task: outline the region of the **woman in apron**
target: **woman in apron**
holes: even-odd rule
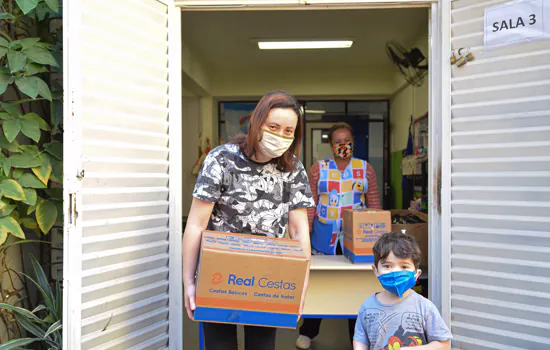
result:
[[[353,139],[351,126],[346,123],[337,123],[330,128],[328,136],[333,153],[333,157],[316,162],[310,170],[309,181],[316,207],[308,210],[309,223],[312,234],[312,254],[339,255],[343,253],[343,243],[342,223],[343,211],[347,209],[370,208],[380,209],[380,198],[374,170],[367,161],[353,157]],[[296,347],[300,349],[309,349],[311,345],[311,340],[318,335],[322,319],[316,319],[306,318],[299,330],[300,335],[296,342]],[[355,324],[355,319],[349,319],[349,326],[350,341],[352,341]]]
[[[259,102],[251,117],[247,135],[239,135],[232,143],[219,146],[208,154],[200,171],[193,194],[193,199],[183,239],[183,274],[185,307],[191,320],[195,309],[195,277],[202,231],[206,229],[223,232],[242,233],[278,238],[284,237],[287,233],[291,238],[299,240],[308,257],[311,251],[308,227],[307,208],[313,207],[314,203],[304,167],[298,159],[303,127],[303,120],[298,102],[293,96],[281,91],[275,91],[265,95]],[[237,333],[235,324],[204,323],[205,350],[237,350]],[[245,326],[245,350],[275,350],[276,328]],[[308,275],[304,291],[307,287]]]

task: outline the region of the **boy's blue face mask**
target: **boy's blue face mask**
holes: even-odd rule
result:
[[[384,274],[377,276],[383,288],[402,299],[404,293],[415,286],[416,282],[416,273],[412,271],[401,270],[403,271],[396,271]]]

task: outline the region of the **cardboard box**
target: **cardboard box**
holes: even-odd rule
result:
[[[374,263],[373,247],[375,243],[382,234],[391,231],[391,215],[389,211],[370,209],[364,209],[360,210],[345,210],[343,215],[344,235],[344,254],[352,263]]]
[[[424,267],[428,266],[428,215],[420,212],[407,210],[391,210],[392,217],[396,215],[403,216],[407,216],[409,213],[416,216],[423,221],[423,223],[407,224],[392,224],[392,231],[401,232],[404,228],[407,234],[414,236],[419,246],[422,253],[422,257],[420,265]]]
[[[275,239],[257,236],[204,231],[202,236],[197,283],[195,321],[264,326],[296,329],[306,273],[309,268],[309,257],[304,252],[299,241],[286,239]]]

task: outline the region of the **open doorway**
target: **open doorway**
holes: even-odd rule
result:
[[[415,86],[407,82],[386,53],[386,44],[391,41],[399,43],[407,50],[417,47],[428,60],[428,8],[397,8],[393,9],[311,11],[183,11],[182,22],[184,81],[184,126],[184,150],[192,150],[193,157],[184,157],[183,214],[188,214],[194,180],[191,169],[197,162],[193,151],[202,145],[203,152],[208,138],[211,148],[230,139],[228,107],[241,107],[242,114],[234,113],[233,118],[239,120],[252,110],[255,104],[265,92],[276,89],[284,90],[298,97],[304,103],[306,123],[302,161],[307,170],[323,152],[323,136],[333,122],[346,121],[368,138],[359,151],[376,169],[379,190],[384,209],[427,211],[428,180],[428,164],[416,160],[427,151],[426,140],[422,138],[426,130],[421,122],[428,111],[428,81],[427,76]],[[355,41],[350,49],[319,50],[258,50],[258,39],[305,40],[340,39],[347,38]],[[348,342],[345,323],[333,320],[324,323],[317,341],[317,349],[344,349]],[[282,349],[292,349],[297,331],[280,331],[278,346]],[[195,349],[198,332],[195,325],[185,323],[185,345]],[[426,219],[423,253],[427,256],[428,231]],[[403,154],[411,156],[405,164],[409,169],[403,174]],[[406,149],[411,139],[412,149]],[[427,284],[423,289],[427,296]]]

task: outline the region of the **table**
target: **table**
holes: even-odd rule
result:
[[[372,269],[371,264],[353,264],[343,256],[315,255],[311,257],[309,286],[306,294],[302,318],[356,318],[360,307],[367,297],[382,290],[381,286]],[[203,331],[201,323],[200,328],[200,350],[204,349]]]
[[[363,301],[371,295],[382,290],[382,288],[372,269],[371,264],[353,264],[343,256],[328,256],[318,255],[312,257],[310,267],[310,278],[304,306],[303,317],[330,318],[355,318]]]

